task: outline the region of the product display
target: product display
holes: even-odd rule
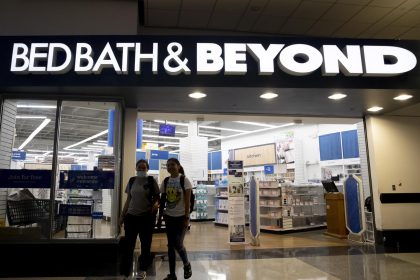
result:
[[[195,196],[195,205],[194,210],[191,214],[191,221],[204,221],[208,220],[211,221],[215,219],[215,198],[216,190],[214,184],[207,184],[208,182],[198,182],[198,183],[195,189],[193,189]]]

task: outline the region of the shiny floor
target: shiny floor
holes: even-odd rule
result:
[[[285,279],[308,280],[343,279],[348,280],[375,279],[395,280],[393,279],[420,280],[420,253],[403,253],[387,254],[379,247],[336,239],[324,235],[322,230],[306,232],[283,234],[282,235],[265,233],[261,234],[261,247],[253,247],[247,244],[236,246],[232,246],[227,243],[227,228],[216,227],[212,223],[192,224],[191,230],[186,237],[186,245],[193,272],[192,280],[247,280],[255,279],[260,280]],[[166,239],[164,234],[154,234],[153,250],[156,254],[154,263],[148,272],[148,280],[162,280],[168,273],[168,263],[166,253]],[[123,277],[115,276],[107,277],[71,278],[42,278],[45,279],[123,279]],[[178,279],[183,279],[183,273],[182,262],[177,262],[177,273]],[[132,279],[136,279],[137,264],[134,264]],[[135,252],[137,257],[139,252]]]

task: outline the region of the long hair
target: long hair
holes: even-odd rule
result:
[[[178,164],[179,169],[179,173],[185,176],[185,172],[183,168],[178,159],[174,158],[169,158],[167,161],[167,163],[172,162],[176,164],[177,166]]]

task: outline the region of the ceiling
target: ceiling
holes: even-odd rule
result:
[[[193,29],[272,34],[290,36],[304,36],[354,38],[396,39],[407,39],[420,40],[420,0],[286,0],[149,0],[144,0],[145,5],[145,27],[160,27],[176,29]]]

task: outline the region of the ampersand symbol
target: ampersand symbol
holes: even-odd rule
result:
[[[164,63],[164,67],[167,73],[171,75],[177,75],[183,72],[186,74],[190,74],[191,72],[190,68],[187,66],[188,60],[187,58],[181,60],[180,56],[182,53],[183,46],[179,43],[173,42],[174,43],[170,43],[167,47],[167,50],[169,55],[165,58]],[[174,67],[173,68],[170,64],[171,60],[176,62],[178,66]]]

